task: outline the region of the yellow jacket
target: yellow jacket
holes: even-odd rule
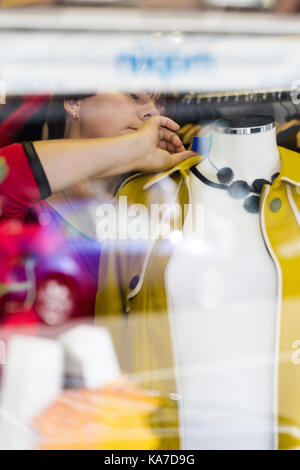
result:
[[[159,395],[162,401],[162,407],[151,423],[160,438],[160,449],[180,449],[177,412],[176,372],[173,366],[173,349],[164,279],[165,270],[172,251],[171,245],[158,234],[156,239],[146,242],[134,240],[109,240],[103,243],[100,265],[99,290],[97,296],[95,313],[98,320],[108,325],[112,333],[122,368],[134,380],[148,389],[150,394]],[[262,236],[276,267],[278,284],[277,295],[277,325],[274,376],[274,423],[277,430],[274,448],[286,449],[300,447],[300,154],[279,147],[282,167],[281,173],[271,186],[265,185],[261,199],[260,214]],[[190,202],[189,169],[199,161],[196,156],[170,170],[156,175],[134,175],[124,181],[115,198],[115,203],[123,196],[127,196],[129,205],[138,203],[148,206],[160,203],[178,203],[182,207]],[[173,229],[180,229],[182,221],[175,217],[171,221]]]

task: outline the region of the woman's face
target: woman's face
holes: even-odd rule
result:
[[[80,101],[79,119],[78,123],[80,131],[80,137],[84,138],[103,137],[111,137],[129,133],[139,129],[144,121],[155,115],[159,115],[163,110],[157,105],[157,99],[154,95],[144,94],[106,93],[93,96]]]

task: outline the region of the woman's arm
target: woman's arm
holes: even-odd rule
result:
[[[34,146],[48,180],[52,193],[61,191],[82,180],[94,177],[108,177],[132,171],[153,172],[167,169],[195,154],[194,152],[185,151],[180,139],[174,132],[180,128],[172,119],[161,116],[155,116],[144,123],[140,129],[129,134],[110,138],[88,139],[71,139],[34,142]]]

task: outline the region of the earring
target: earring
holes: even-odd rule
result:
[[[78,120],[79,118],[79,110],[77,109],[73,111],[73,120]]]

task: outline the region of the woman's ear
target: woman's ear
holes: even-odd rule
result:
[[[73,120],[78,120],[80,117],[80,102],[77,100],[64,100],[64,108],[67,113],[72,116]]]

